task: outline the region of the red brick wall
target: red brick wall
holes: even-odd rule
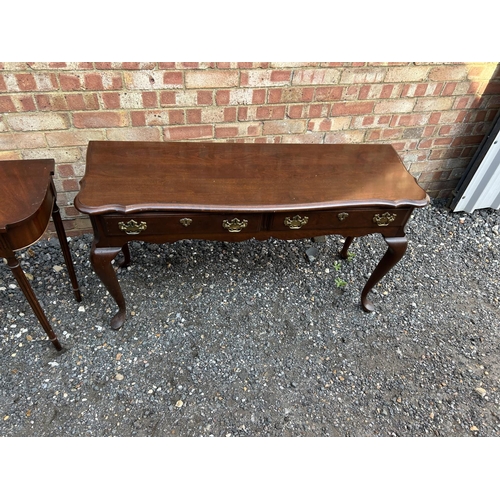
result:
[[[85,165],[86,144],[89,140],[214,141],[348,143],[390,143],[397,149],[405,165],[432,197],[441,198],[449,197],[482,139],[489,130],[500,106],[500,74],[495,63],[0,63],[0,160],[30,158],[54,158],[56,162],[55,182],[59,192],[59,203],[69,234],[89,230],[89,223],[72,206]]]

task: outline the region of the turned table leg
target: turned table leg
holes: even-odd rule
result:
[[[37,318],[53,344],[57,351],[61,351],[62,347],[58,339],[44,313],[24,273],[21,268],[17,258],[13,255],[7,256],[7,263],[35,314]]]
[[[73,263],[70,252],[64,228],[57,203],[54,203],[52,214],[53,221],[55,226],[58,237],[62,251],[66,265],[73,289],[73,292],[77,301],[80,302],[82,300],[76,275],[74,269]]]
[[[90,260],[94,270],[106,288],[117,304],[119,309],[110,322],[111,328],[118,329],[123,325],[126,317],[126,307],[124,298],[122,293],[121,288],[111,262],[122,249],[118,247],[97,248],[93,243],[90,255]]]
[[[406,250],[408,242],[406,236],[401,237],[384,237],[388,247],[386,252],[368,280],[361,294],[361,302],[363,309],[367,312],[372,312],[374,308],[373,304],[367,297],[368,294],[377,283],[387,274],[390,269],[396,265],[403,256]]]

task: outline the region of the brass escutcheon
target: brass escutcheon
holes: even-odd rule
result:
[[[377,213],[373,218],[373,222],[374,222],[379,226],[388,226],[389,224],[390,223],[394,221],[396,217],[396,214],[391,214],[387,212],[381,215]]]
[[[288,217],[286,217],[283,224],[291,229],[298,229],[305,225],[308,221],[308,217],[303,217],[303,218],[298,215],[297,215],[292,218]]]
[[[223,228],[228,230],[230,232],[239,232],[243,229],[247,227],[248,221],[244,219],[245,220],[241,221],[237,218],[235,218],[230,221],[226,220],[224,220],[222,224]]]
[[[338,218],[340,221],[344,221],[348,216],[349,214],[345,212],[341,212],[343,213],[338,214]]]
[[[192,219],[188,218],[182,218],[181,220],[180,218],[180,222],[184,227],[188,227],[192,222]]]
[[[132,220],[129,221],[125,223],[126,222],[119,222],[118,225],[119,229],[123,231],[127,234],[130,235],[134,235],[138,234],[147,229],[147,225],[146,222],[141,222],[139,223],[132,219]]]

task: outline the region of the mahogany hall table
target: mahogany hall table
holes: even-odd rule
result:
[[[54,168],[54,159],[43,159],[39,160],[17,160],[0,162],[0,257],[5,258],[17,281],[43,328],[57,350],[62,350],[61,345],[46,317],[14,253],[31,245],[41,238],[48,225],[51,213],[56,230],[76,300],[81,302],[81,297],[64,229],[56,200],[56,192],[52,179]]]
[[[111,262],[122,250],[124,258],[121,266],[130,263],[128,242],[135,239],[158,244],[185,239],[223,240],[233,242],[254,238],[262,240],[272,237],[283,239],[309,238],[331,234],[342,234],[346,239],[341,255],[345,259],[353,238],[373,233],[381,233],[389,247],[368,280],[361,294],[361,303],[365,311],[373,311],[373,305],[366,295],[403,256],[407,246],[404,228],[414,208],[426,206],[428,197],[402,163],[391,145],[258,144],[232,143],[92,141],[88,145],[86,171],[74,205],[79,211],[90,216],[94,234],[90,258],[94,270],[118,305],[119,310],[111,321],[111,327],[118,330],[127,318],[125,301]]]

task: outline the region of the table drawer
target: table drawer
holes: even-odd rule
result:
[[[262,216],[258,214],[219,214],[215,213],[207,214],[196,214],[188,213],[172,215],[158,214],[145,214],[138,213],[127,216],[121,216],[111,215],[103,217],[106,234],[113,236],[118,235],[140,236],[170,234],[176,234],[188,237],[192,234],[223,233],[248,233],[260,231],[262,224]]]
[[[274,214],[271,223],[270,229],[273,231],[284,231],[326,229],[333,228],[335,229],[344,227],[349,228],[363,227],[372,228],[391,226],[400,226],[405,223],[408,213],[408,209],[383,209],[350,209],[331,211],[296,212],[278,213]]]

